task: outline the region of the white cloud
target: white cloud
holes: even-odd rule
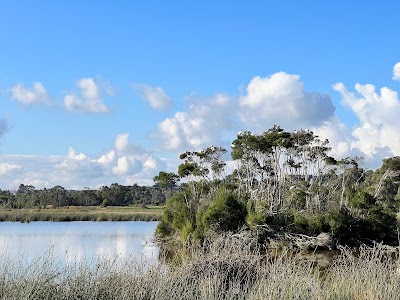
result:
[[[71,146],[68,150],[68,154],[62,162],[56,165],[53,176],[57,181],[61,182],[60,184],[72,179],[77,180],[81,179],[94,178],[101,178],[104,174],[100,164],[95,161],[91,160],[88,156],[82,153],[76,154],[75,150]]]
[[[239,130],[243,128],[254,131],[264,131],[276,124],[287,130],[316,127],[321,126],[332,119],[335,115],[335,109],[329,95],[315,92],[310,93],[304,90],[304,85],[299,76],[279,72],[265,78],[255,77],[248,84],[246,94],[236,99],[224,94],[217,94],[212,97],[195,102],[185,111],[176,112],[174,116],[166,119],[159,123],[157,137],[161,142],[163,148],[170,151],[196,149],[214,144],[224,145],[228,144],[224,140],[230,132],[229,140],[233,136],[232,132]]]
[[[77,87],[79,88],[81,93],[82,99],[80,99],[77,95],[72,93],[65,96],[64,101],[64,105],[67,110],[71,112],[81,112],[100,113],[104,113],[109,112],[109,108],[103,103],[102,98],[99,87],[96,85],[95,81],[91,78],[83,78],[77,83]]]
[[[0,163],[0,176],[3,176],[7,174],[12,171],[21,169],[21,166],[13,163]]]
[[[152,109],[159,110],[168,110],[171,106],[171,100],[170,98],[164,91],[161,87],[152,87],[147,85],[141,84],[135,84],[134,83],[133,88],[141,94],[142,98],[146,100],[148,102]]]
[[[83,153],[77,154],[76,153],[74,149],[75,148],[70,147],[68,150],[68,159],[80,161],[82,161],[88,158],[87,157],[84,153],[83,155]]]
[[[395,64],[393,68],[393,75],[392,79],[395,80],[400,81],[400,62],[399,62]]]
[[[20,83],[11,88],[12,98],[16,100],[22,104],[26,106],[30,106],[44,104],[50,104],[50,98],[45,88],[42,83],[38,82],[34,82],[32,88],[26,88]]]
[[[351,145],[351,141],[354,139],[351,135],[350,129],[337,118],[333,118],[332,120],[324,122],[321,126],[313,128],[312,129],[313,132],[322,139],[329,139],[329,146],[332,148],[330,154],[331,155],[337,158],[342,158],[353,155]]]
[[[123,134],[118,134],[116,135],[114,147],[115,147],[115,151],[120,154],[134,154],[135,156],[139,156],[143,155],[146,151],[139,145],[135,143],[131,142],[129,142],[129,133],[121,133]]]
[[[158,166],[157,164],[157,160],[153,157],[149,157],[144,163],[143,166],[148,169],[152,169],[156,170]]]
[[[342,95],[342,103],[350,108],[355,115],[359,120],[359,124],[353,128],[352,133],[354,140],[351,144],[351,148],[359,149],[363,154],[369,157],[376,156],[380,151],[389,152],[393,155],[400,155],[400,137],[399,133],[400,129],[400,103],[397,92],[386,87],[380,88],[380,94],[376,92],[374,85],[370,84],[363,85],[359,84],[355,84],[355,92],[351,92],[341,83],[337,83],[332,87]]]
[[[127,151],[129,143],[129,141],[128,143],[129,133],[125,133],[123,134],[118,134],[115,139],[115,149],[118,151],[122,152]]]
[[[254,77],[247,86],[247,93],[240,98],[240,116],[243,123],[252,128],[260,130],[265,130],[269,128],[274,124],[279,125],[288,130],[307,127],[318,126],[329,120],[334,116],[335,110],[329,95],[315,92],[306,92],[299,75],[293,75],[282,72],[278,72],[266,78]]]
[[[97,162],[105,166],[106,166],[113,164],[116,160],[116,156],[117,158],[116,152],[113,150],[112,150],[102,155],[98,160],[97,158]]]
[[[157,137],[161,142],[163,149],[171,151],[180,150],[197,149],[201,147],[208,146],[213,143],[220,144],[224,133],[232,129],[232,120],[235,116],[236,109],[234,100],[225,94],[217,94],[210,98],[202,99],[197,103],[190,105],[187,112],[177,112],[174,116],[159,123]]]
[[[160,170],[171,171],[175,171],[176,165],[171,165],[132,143],[128,139],[128,134],[124,133],[116,136],[116,144],[111,145],[111,149],[97,156],[93,156],[83,153],[77,152],[72,146],[67,150],[65,155],[49,156],[27,155],[0,155],[0,189],[16,189],[21,183],[33,185],[37,188],[47,188],[60,185],[68,189],[81,189],[85,187],[97,188],[103,185],[109,185],[115,182],[122,184],[131,185],[135,183],[140,184],[153,185],[152,179]],[[119,151],[115,148],[119,145],[119,147]]]
[[[21,184],[33,185],[36,187],[41,188],[53,186],[59,184],[55,178],[53,178],[53,173],[56,165],[62,162],[64,158],[60,156],[49,156],[27,155],[1,155],[0,160],[4,163],[13,166],[6,176],[0,176],[0,189],[6,189],[15,190]]]
[[[117,175],[129,175],[134,174],[140,171],[142,167],[142,164],[138,160],[131,156],[123,156],[118,159],[117,164],[116,166],[112,168],[112,172]]]
[[[101,78],[96,78],[96,81],[101,88],[101,89],[105,91],[106,94],[112,97],[114,97],[116,94],[116,92],[110,82],[107,81]]]
[[[177,150],[182,146],[184,139],[181,132],[181,126],[179,120],[183,120],[187,113],[177,112],[173,118],[168,118],[161,122],[158,126],[158,136],[163,145],[166,150]]]

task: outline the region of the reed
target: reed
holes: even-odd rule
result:
[[[314,299],[318,300],[333,299],[400,299],[400,288],[398,283],[397,258],[388,255],[380,248],[361,248],[357,255],[347,249],[343,249],[330,266],[322,271],[313,264],[312,260],[295,260],[290,253],[283,252],[274,257],[264,253],[237,239],[224,237],[213,242],[205,247],[192,244],[179,254],[173,262],[167,263],[163,260],[149,264],[135,260],[121,261],[114,259],[68,265],[58,264],[51,254],[39,258],[32,263],[7,261],[3,259],[0,266],[0,294],[3,299],[170,299],[252,299]]]
[[[162,207],[153,207],[149,208],[135,207],[79,207],[71,206],[71,207],[37,209],[0,209],[0,221],[32,222],[33,221],[154,221],[158,220],[161,216],[163,209]]]

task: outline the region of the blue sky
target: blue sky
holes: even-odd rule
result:
[[[365,167],[376,168],[383,157],[400,154],[400,101],[397,93],[400,89],[400,28],[397,23],[400,4],[396,1],[171,1],[20,1],[0,0],[0,189],[13,189],[21,183],[34,185],[38,188],[49,187],[60,184],[67,188],[97,187],[115,182],[122,184],[152,184],[152,177],[161,170],[176,171],[179,153],[188,149],[197,149],[216,144],[228,147],[240,129],[261,132],[278,123],[288,130],[308,128],[331,141],[332,154],[341,157],[356,155],[365,157]]]

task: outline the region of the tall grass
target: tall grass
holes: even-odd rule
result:
[[[100,207],[81,207],[72,206],[67,207],[44,209],[0,209],[0,221],[16,221],[21,222],[44,221],[155,221],[159,219],[162,213],[162,208],[119,207],[108,207],[104,208]]]
[[[224,237],[216,240],[205,247],[191,245],[170,263],[161,262],[146,265],[138,261],[100,260],[95,263],[79,263],[65,266],[56,262],[50,255],[39,258],[32,263],[17,262],[2,260],[0,267],[0,291],[1,299],[205,299],[209,300],[218,299],[316,299],[320,300],[331,299],[389,299],[400,299],[400,290],[397,271],[397,260],[388,256],[378,247],[372,249],[362,248],[355,257],[350,250],[343,250],[341,255],[337,256],[329,268],[321,271],[312,261],[296,260],[290,253],[282,253],[276,257],[259,252],[243,241]]]

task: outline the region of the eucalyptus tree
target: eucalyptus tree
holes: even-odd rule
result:
[[[373,193],[374,197],[382,201],[388,202],[389,201],[394,202],[398,202],[400,199],[400,156],[394,156],[396,157],[387,158],[383,160],[383,164],[379,169],[375,171],[373,178],[373,183],[375,187]],[[399,204],[395,204],[399,206]]]
[[[290,195],[297,191],[304,195],[306,208],[316,207],[320,210],[321,202],[326,200],[321,193],[321,187],[324,175],[330,168],[328,153],[330,149],[327,140],[321,140],[312,131],[304,130],[290,132],[284,131],[280,126],[275,126],[259,135],[246,131],[240,131],[232,144],[232,158],[239,163],[235,173],[239,182],[239,190],[245,192],[253,200],[266,202],[271,212],[290,209],[291,199]]]
[[[52,201],[52,205],[58,207],[71,205],[71,198],[68,194],[68,191],[63,187],[59,185],[57,185],[47,191],[50,193]]]
[[[186,203],[191,212],[195,213],[200,203],[205,199],[210,199],[210,197],[204,198],[204,191],[206,188],[210,188],[211,183],[221,180],[225,177],[225,170],[226,164],[222,159],[223,155],[228,151],[225,148],[212,145],[204,149],[197,151],[187,151],[181,154],[180,159],[184,161],[178,168],[178,174],[181,179],[187,180],[190,191],[190,195],[185,194]],[[213,194],[212,192],[208,194]]]
[[[160,173],[153,178],[155,185],[160,187],[162,192],[165,196],[166,198],[170,198],[173,194],[174,190],[178,189],[177,188],[177,184],[179,181],[179,176],[172,172],[167,172],[161,171]]]

